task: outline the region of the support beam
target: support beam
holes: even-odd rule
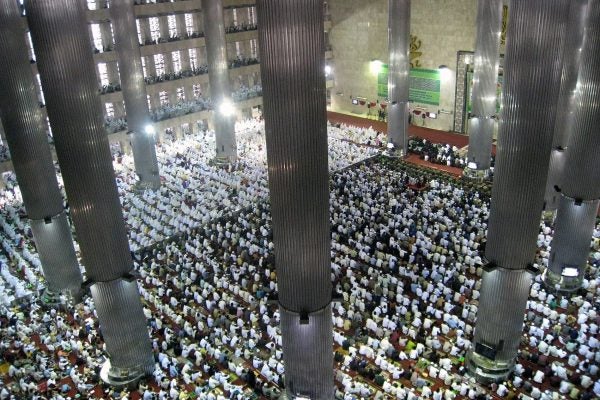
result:
[[[389,63],[388,92],[389,101],[388,110],[388,142],[394,145],[394,150],[390,149],[391,154],[406,156],[408,147],[409,88],[410,60],[410,32],[411,0],[388,0],[389,15],[388,30]]]
[[[78,295],[82,282],[82,277],[75,251],[71,231],[64,208],[63,198],[59,188],[47,135],[47,126],[39,105],[35,81],[31,69],[20,9],[15,0],[0,0],[0,81],[0,118],[6,130],[6,139],[11,155],[12,161],[32,230],[37,250],[40,258],[48,292],[57,294],[63,292],[74,295]]]
[[[53,128],[56,150],[86,271],[109,359],[101,373],[102,378],[110,384],[121,385],[127,384],[154,370],[154,364],[147,327],[136,282],[131,274],[133,266],[115,180],[108,140],[103,124],[101,101],[97,93],[94,63],[89,47],[85,2],[73,0],[29,0],[25,4],[28,23],[37,57],[42,84],[46,97],[48,115]]]
[[[121,85],[127,117],[128,130],[132,137],[132,146],[135,168],[139,180],[138,185],[140,189],[158,189],[160,185],[159,170],[155,147],[155,133],[148,107],[146,88],[141,61],[141,54],[138,41],[133,1],[124,0],[111,0],[109,9],[114,35],[116,52],[118,59]]]
[[[227,55],[226,51],[227,47],[223,15],[223,0],[202,0],[202,11],[203,15],[206,49],[211,97],[214,110],[213,115],[216,143],[216,160],[223,162],[235,162],[237,158],[237,148],[235,134],[235,112],[230,87]]]
[[[278,0],[257,0],[257,8],[263,89],[264,113],[268,162],[270,197],[278,283],[287,398],[305,397],[315,400],[334,399],[333,369],[330,255],[328,166],[325,72],[323,0],[284,1]]]
[[[582,285],[590,251],[590,244],[600,201],[600,135],[598,131],[600,124],[600,43],[600,4],[596,0],[591,0],[582,15],[585,26],[583,42],[580,48],[580,60],[576,88],[568,109],[566,125],[571,129],[565,152],[565,165],[560,179],[561,197],[555,223],[555,230],[551,248],[549,267],[545,276],[545,281],[548,285],[562,291],[571,291],[579,289]]]
[[[481,381],[504,380],[513,369],[522,332],[523,322],[531,280],[529,271],[535,255],[552,139],[562,66],[562,46],[568,11],[568,0],[511,0],[504,71],[505,87],[490,212],[486,256],[490,263],[483,275],[481,295],[473,346],[468,356],[467,368]],[[538,21],[533,26],[530,21]]]
[[[503,0],[478,0],[477,27],[477,40],[474,61],[474,69],[472,103],[472,116],[470,120],[468,156],[467,157],[468,165],[464,175],[470,177],[484,179],[488,177],[491,164],[492,145],[494,128],[496,123],[497,87],[499,63],[499,51],[502,26]]]

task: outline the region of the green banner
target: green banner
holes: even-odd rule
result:
[[[378,97],[387,99],[388,97],[388,66],[387,64],[383,64],[380,71],[378,75],[377,88],[377,93]]]
[[[409,102],[433,105],[439,105],[440,99],[441,82],[440,71],[428,69],[413,68],[410,72]],[[379,97],[388,98],[388,65],[384,64],[378,76],[378,88],[377,92]]]

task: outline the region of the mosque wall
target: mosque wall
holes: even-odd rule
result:
[[[370,64],[373,59],[388,63],[387,36],[388,12],[387,0],[328,0],[332,21],[332,28],[329,35],[333,51],[333,65],[335,85],[331,94],[332,99],[331,110],[356,113],[367,113],[366,106],[352,105],[352,97],[363,97],[371,101],[377,100],[377,76],[370,71]],[[452,112],[454,108],[457,55],[459,50],[474,51],[475,45],[477,5],[477,0],[413,0],[411,7],[411,35],[416,36],[418,48],[413,51],[422,54],[412,61],[418,60],[420,68],[436,69],[441,65],[447,65],[450,70],[442,75],[439,106],[411,103],[411,108],[422,106],[431,112],[445,111]],[[453,114],[442,113],[435,119],[427,119],[425,123],[427,127],[443,130],[453,130]]]

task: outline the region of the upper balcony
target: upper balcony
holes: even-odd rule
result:
[[[135,0],[135,13],[136,17],[150,17],[173,14],[199,12],[201,11],[199,0],[185,0],[148,2],[141,0]],[[87,15],[89,21],[106,21],[110,19],[106,0],[98,0],[94,1],[88,1],[88,8]],[[224,8],[234,8],[254,6],[256,0],[224,0],[223,3]]]
[[[157,78],[146,78],[146,89],[148,95],[155,95],[163,91],[174,92],[178,87],[209,83],[209,79],[206,66],[202,66],[194,72],[188,71],[177,74],[167,74]],[[260,64],[256,63],[235,67],[230,67],[229,71],[230,79],[234,79],[239,76],[252,74],[260,72]],[[113,103],[123,101],[123,96],[121,91],[115,83],[110,90],[100,89],[102,101],[106,103]]]

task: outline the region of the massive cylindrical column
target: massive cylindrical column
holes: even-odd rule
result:
[[[411,0],[389,0],[388,39],[389,54],[388,81],[388,142],[394,145],[393,153],[407,155],[409,105],[410,43],[410,32]]]
[[[148,109],[147,96],[141,61],[141,56],[136,28],[136,22],[133,2],[126,0],[111,0],[109,9],[115,41],[115,49],[117,54],[121,81],[121,85],[126,112],[129,132],[132,136],[132,145],[135,169],[140,180],[138,185],[142,188],[157,189],[160,185],[160,180],[158,163],[156,155],[154,130]]]
[[[202,10],[204,22],[204,28],[211,97],[214,109],[213,115],[216,139],[216,159],[233,163],[237,158],[237,151],[235,133],[235,112],[230,90],[229,74],[226,50],[227,46],[226,41],[223,14],[223,0],[202,0]]]
[[[598,211],[599,200],[579,201],[565,195],[561,195],[558,208],[548,267],[543,276],[545,284],[551,289],[561,291],[574,291],[579,289],[582,284],[590,251],[590,245]]]
[[[575,103],[574,103],[581,60],[581,48],[584,36],[585,18],[588,4],[588,0],[574,0],[570,2],[569,16],[563,51],[563,65],[560,91],[556,113],[552,150],[546,187],[544,209],[551,217],[557,209],[561,198],[560,192],[556,190],[559,185],[560,176],[565,167],[565,155],[564,151],[567,147],[569,137],[572,131],[571,126]]]
[[[46,134],[47,126],[38,103],[36,86],[31,69],[20,9],[15,0],[0,0],[0,90],[0,117],[6,129],[6,139],[11,155],[12,161],[27,212],[49,292],[57,293],[65,291],[75,294],[80,290],[82,278],[72,239],[71,231],[66,215]]]
[[[468,367],[480,380],[505,379],[512,369],[522,331],[523,320],[531,279],[527,271],[534,258],[542,208],[562,66],[561,57],[568,5],[567,0],[531,0],[527,2],[512,0],[510,4],[511,16],[509,20],[504,70],[505,84],[494,180],[486,250],[486,257],[489,262],[484,273],[473,348],[469,354]]]
[[[499,63],[499,50],[502,26],[503,0],[478,0],[476,49],[474,60],[474,68],[472,102],[472,116],[470,120],[468,158],[468,166],[464,173],[468,176],[479,177],[486,177],[489,173],[492,148],[493,134],[495,123],[497,97],[497,86]]]
[[[277,270],[285,371],[285,381],[288,398],[303,396],[313,399],[332,399],[334,394],[332,339],[330,262],[328,164],[327,147],[323,0],[284,1],[276,0],[258,0],[257,4],[265,121],[271,209]]]
[[[25,5],[30,30],[38,61],[38,67],[47,102],[47,111],[53,130],[56,150],[86,271],[87,281],[90,285],[109,359],[101,374],[107,382],[117,384],[127,383],[153,371],[154,363],[146,324],[136,283],[131,274],[133,267],[116,185],[107,135],[103,127],[101,103],[96,88],[93,59],[88,42],[85,3],[77,0],[29,0]]]
[[[600,201],[600,135],[598,131],[600,124],[600,44],[600,3],[596,1],[589,1],[589,7],[584,11],[585,31],[583,42],[580,48],[580,59],[576,89],[569,105],[567,123],[571,131],[565,151],[565,165],[559,181],[561,196],[555,223],[555,230],[551,248],[548,270],[545,275],[545,281],[549,286],[568,291],[581,288],[589,255],[592,236]]]

